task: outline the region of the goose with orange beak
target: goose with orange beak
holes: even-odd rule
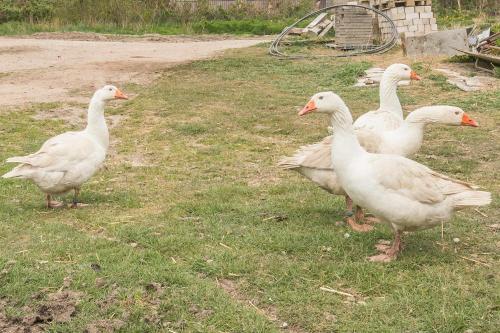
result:
[[[104,115],[104,107],[107,102],[114,99],[129,99],[124,93],[114,86],[106,85],[94,93],[88,108],[88,119],[86,128],[81,131],[67,132],[51,138],[45,142],[37,152],[26,156],[20,156],[7,159],[7,163],[19,163],[14,169],[2,176],[4,178],[12,178],[27,179],[35,183],[46,196],[47,208],[54,208],[61,207],[63,203],[52,200],[52,196],[74,190],[74,195],[71,207],[75,208],[83,205],[78,202],[78,195],[82,184],[89,180],[102,165],[105,159],[109,144],[109,134]]]

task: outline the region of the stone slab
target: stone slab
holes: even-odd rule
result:
[[[405,55],[412,57],[428,55],[456,55],[461,53],[452,48],[463,49],[468,49],[467,38],[467,34],[466,29],[452,29],[454,30],[449,30],[433,32],[420,36],[411,37],[407,36],[402,36],[402,43]]]

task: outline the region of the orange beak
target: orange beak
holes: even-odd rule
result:
[[[306,106],[297,114],[300,116],[302,116],[308,113],[312,112],[317,109],[317,108],[314,101],[312,100],[306,104]]]
[[[122,92],[118,89],[117,89],[114,96],[115,99],[128,99],[128,97]]]
[[[462,119],[461,125],[468,126],[477,127],[479,126],[477,122],[471,118],[465,113],[464,112]]]
[[[421,80],[421,78],[415,71],[411,71],[410,75],[410,79],[413,80]]]

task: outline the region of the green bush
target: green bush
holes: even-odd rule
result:
[[[474,62],[475,60],[475,58],[473,56],[465,54],[459,54],[461,55],[456,55],[452,56],[446,60],[447,62],[454,63],[467,63]]]
[[[275,34],[281,32],[286,25],[291,23],[290,21],[278,20],[262,20],[254,19],[252,20],[222,20],[202,21],[191,24],[193,31],[197,33],[208,33],[219,34],[223,33],[244,34],[251,34],[260,35]]]
[[[28,21],[32,23],[51,19],[55,11],[55,6],[56,0],[0,0],[0,23],[12,21]]]
[[[300,15],[309,11],[313,8],[314,0],[301,0],[296,4],[286,1],[275,1],[273,10],[256,8],[251,2],[237,1],[226,9],[219,7],[215,8],[210,6],[208,0],[200,0],[196,2],[196,9],[192,2],[185,2],[158,0],[146,0],[142,1],[132,0],[109,0],[105,1],[99,0],[55,0],[57,4],[57,18],[63,22],[70,23],[82,22],[87,23],[111,23],[119,25],[140,24],[159,25],[171,22],[181,23],[216,20],[274,19]]]
[[[257,8],[253,3],[242,0],[237,1],[226,9],[209,6],[209,0],[200,0],[196,2],[196,8],[192,7],[194,3],[190,2],[159,0],[27,0],[0,0],[0,22],[17,21],[33,22],[46,21],[53,19],[65,24],[77,24],[81,23],[90,24],[114,24],[119,26],[136,25],[161,25],[167,23],[181,23],[215,20],[279,19],[302,16],[313,8],[314,0],[302,0],[298,2],[293,2],[280,0],[270,1],[272,8]],[[269,28],[261,27],[256,30],[265,30]]]

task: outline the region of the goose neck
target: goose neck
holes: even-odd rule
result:
[[[332,115],[331,121],[333,129],[332,154],[334,164],[341,164],[350,159],[358,153],[363,150],[358,141],[354,131],[352,116],[345,105]]]
[[[404,122],[398,129],[393,131],[386,134],[386,138],[389,138],[391,141],[391,146],[395,149],[390,153],[395,153],[399,155],[406,156],[412,155],[418,151],[422,145],[424,133],[425,124],[423,123]]]
[[[440,122],[441,115],[438,108],[433,107],[425,107],[416,110],[412,112],[406,117],[405,122],[410,126],[419,126],[423,128],[427,124]]]
[[[88,110],[88,122],[85,131],[96,139],[98,143],[102,145],[106,150],[109,144],[109,135],[108,130],[104,116],[104,110],[105,102],[99,99],[94,96],[91,100]]]
[[[403,115],[402,109],[397,93],[398,79],[394,76],[388,75],[384,75],[381,81],[379,95],[380,93],[380,109],[389,111],[399,115],[402,119]]]

